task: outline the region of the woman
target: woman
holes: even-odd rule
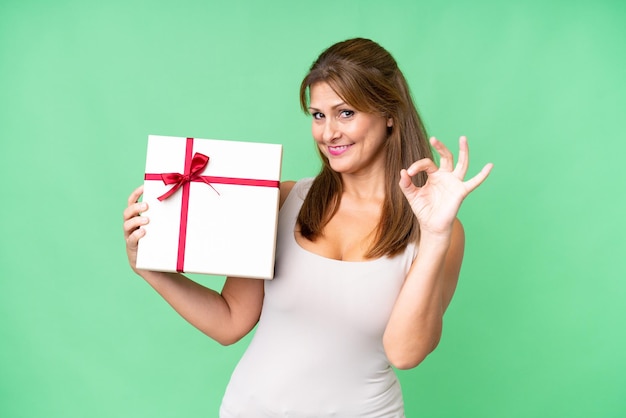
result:
[[[366,39],[353,39],[335,44],[321,54],[301,84],[300,97],[303,109],[312,116],[312,131],[324,166],[316,178],[282,183],[274,281],[228,277],[220,294],[177,274],[137,270],[135,264],[137,243],[144,233],[146,203],[138,203],[142,188],[132,193],[123,217],[130,266],[162,295],[186,320],[222,344],[233,344],[245,335],[259,322],[254,338],[230,379],[220,411],[221,417],[404,417],[401,389],[392,367],[403,369],[415,367],[436,347],[441,336],[443,315],[454,293],[463,257],[464,231],[456,216],[463,199],[489,175],[490,164],[472,179],[463,181],[468,165],[467,140],[461,136],[458,162],[455,166],[449,149],[432,137],[430,143],[440,155],[440,167],[432,161],[429,143],[403,76],[391,54],[374,42]]]

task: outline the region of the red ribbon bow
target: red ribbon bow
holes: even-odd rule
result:
[[[164,173],[160,175],[164,183],[167,185],[173,184],[173,187],[161,196],[157,197],[160,202],[168,198],[172,195],[181,187],[186,183],[196,180],[202,181],[209,185],[215,192],[219,194],[216,189],[212,186],[207,177],[200,176],[200,174],[208,164],[209,160],[209,157],[200,153],[195,153],[192,159],[188,172],[187,171],[183,174],[179,173]]]

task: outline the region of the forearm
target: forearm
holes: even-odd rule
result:
[[[180,274],[136,269],[138,241],[145,235],[145,229],[141,227],[149,222],[148,217],[142,215],[148,208],[146,202],[137,202],[143,191],[142,185],[129,196],[128,203],[123,215],[124,221],[123,226],[128,260],[132,269],[145,280],[185,319],[201,331],[222,344],[234,343],[251,330],[258,320],[262,304],[264,288],[262,280],[235,278],[227,278],[221,293],[205,287]]]
[[[424,233],[420,240],[418,255],[413,263],[395,304],[383,337],[383,341],[386,353],[391,363],[402,369],[415,367],[431,352],[436,348],[442,334],[443,316],[456,287],[463,250],[463,241],[462,228],[459,222],[450,236],[431,236]]]

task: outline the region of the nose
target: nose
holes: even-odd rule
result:
[[[332,118],[326,118],[323,129],[322,136],[323,141],[328,143],[336,141],[339,138],[340,134],[337,126],[337,122]]]

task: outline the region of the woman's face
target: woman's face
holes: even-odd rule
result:
[[[392,119],[379,115],[357,111],[351,106],[343,101],[327,83],[319,82],[310,86],[310,112],[313,118],[312,123],[312,134],[322,153],[328,158],[331,168],[340,174],[362,174],[378,170],[384,171],[384,165],[385,157],[382,151],[384,143],[387,138],[387,128],[392,126]]]

